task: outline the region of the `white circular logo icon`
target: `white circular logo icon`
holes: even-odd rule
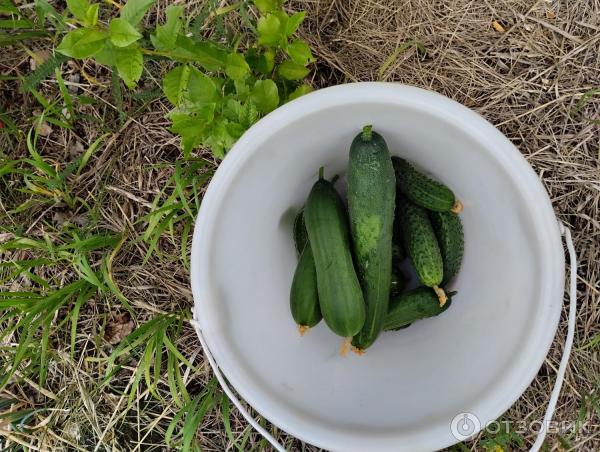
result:
[[[451,431],[454,437],[459,441],[463,441],[469,438],[478,432],[481,428],[481,423],[479,419],[473,413],[464,412],[456,415],[453,419],[451,425]]]

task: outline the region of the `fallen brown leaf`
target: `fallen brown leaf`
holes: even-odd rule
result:
[[[133,321],[128,313],[124,313],[117,316],[111,321],[109,323],[106,330],[105,337],[106,341],[112,345],[118,344],[122,340],[134,330],[135,325]]]

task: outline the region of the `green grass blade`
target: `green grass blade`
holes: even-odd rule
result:
[[[71,95],[68,90],[63,79],[60,69],[57,67],[55,70],[55,75],[58,85],[60,94],[63,98],[66,108],[69,114],[68,122],[74,122],[76,119],[75,111],[73,105],[73,101]]]

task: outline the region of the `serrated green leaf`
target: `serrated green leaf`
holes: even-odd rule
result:
[[[204,141],[204,144],[210,147],[216,157],[223,158],[225,154],[235,142],[237,139],[230,135],[228,128],[229,121],[225,118],[222,118],[214,124]]]
[[[250,87],[246,82],[242,81],[235,80],[234,83],[235,91],[239,100],[244,101],[250,94]]]
[[[256,106],[252,101],[247,101],[242,107],[238,117],[238,121],[244,126],[248,128],[257,121],[258,117],[258,111]]]
[[[279,103],[279,95],[277,87],[274,81],[270,79],[258,80],[255,84],[252,91],[251,98],[259,112],[266,114],[276,108]]]
[[[302,96],[312,91],[313,91],[313,89],[310,85],[304,84],[299,86],[288,96],[288,101],[290,101]]]
[[[228,120],[233,121],[238,121],[240,114],[242,110],[242,105],[239,101],[234,98],[228,98],[224,104],[223,108],[222,113]]]
[[[143,56],[140,50],[131,48],[116,48],[115,62],[119,75],[130,89],[135,87],[143,72]]]
[[[185,65],[180,65],[168,72],[163,79],[163,90],[167,98],[173,105],[178,106],[185,100],[189,76],[189,66]]]
[[[258,39],[258,43],[264,46],[271,47],[278,46],[284,37],[284,31],[280,19],[274,14],[269,14],[269,15],[260,17],[257,24]]]
[[[248,64],[242,55],[238,53],[232,53],[227,56],[227,61],[225,71],[230,78],[234,80],[244,80],[250,72],[250,68]]]
[[[82,21],[87,21],[87,12],[90,6],[90,5],[88,0],[66,0],[67,8],[72,15],[76,18]]]
[[[277,11],[281,9],[283,2],[282,0],[253,0],[253,2],[257,8],[262,14],[266,14],[270,12]]]
[[[154,4],[155,0],[128,0],[127,2],[121,10],[120,17],[124,19],[132,25],[137,26],[141,21],[146,12],[150,9],[150,7]]]
[[[163,25],[157,26],[155,35],[150,36],[155,47],[160,50],[169,50],[173,48],[180,33],[183,26],[184,19],[183,15],[184,11],[184,6],[169,5],[166,10],[166,23]]]
[[[290,57],[294,63],[301,65],[305,65],[315,60],[310,49],[307,43],[301,40],[297,39],[287,45],[286,52]]]
[[[188,157],[192,150],[202,143],[205,139],[206,131],[210,126],[214,117],[214,104],[207,104],[201,108],[192,112],[174,112],[168,116],[172,121],[172,125],[170,131],[181,136],[181,144],[185,155]]]
[[[80,28],[70,32],[66,35],[64,37],[57,49],[57,51],[67,56],[74,58],[86,58],[101,50],[106,40],[107,36],[105,32],[98,31],[93,29]]]
[[[287,80],[300,80],[306,77],[310,73],[309,69],[301,65],[297,64],[290,60],[286,60],[281,63],[278,69],[278,72],[281,77]]]
[[[296,31],[305,18],[306,12],[302,11],[292,15],[286,22],[285,27],[285,33],[287,37],[291,37]]]
[[[118,47],[126,47],[140,39],[143,36],[128,22],[121,18],[115,18],[110,21],[109,26],[109,37],[111,42]]]
[[[99,8],[100,4],[99,3],[95,3],[95,4],[90,5],[86,13],[86,22],[88,25],[95,26],[97,25],[99,13]]]

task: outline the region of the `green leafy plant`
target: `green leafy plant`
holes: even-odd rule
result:
[[[100,4],[82,0],[67,0],[67,6],[72,16],[68,23],[77,27],[65,35],[56,50],[62,54],[75,59],[93,58],[99,63],[114,68],[127,87],[134,88],[143,75],[145,59],[167,59],[177,63],[164,77],[162,83],[164,94],[173,107],[168,116],[172,122],[171,131],[180,135],[184,156],[189,157],[193,149],[201,145],[209,147],[217,157],[222,157],[244,131],[261,117],[286,102],[310,91],[311,87],[301,81],[310,74],[309,65],[315,60],[307,43],[296,37],[297,30],[305,15],[304,11],[289,15],[283,8],[283,0],[253,0],[259,17],[256,21],[249,21],[249,34],[237,37],[230,46],[199,38],[193,32],[193,23],[186,19],[183,5],[170,5],[165,9],[165,21],[150,32],[141,29],[142,18],[153,5],[154,0],[130,0],[121,8],[117,17],[108,11],[110,18],[106,21],[101,20]],[[220,9],[219,14],[240,10],[244,17],[249,17],[245,1]]]

